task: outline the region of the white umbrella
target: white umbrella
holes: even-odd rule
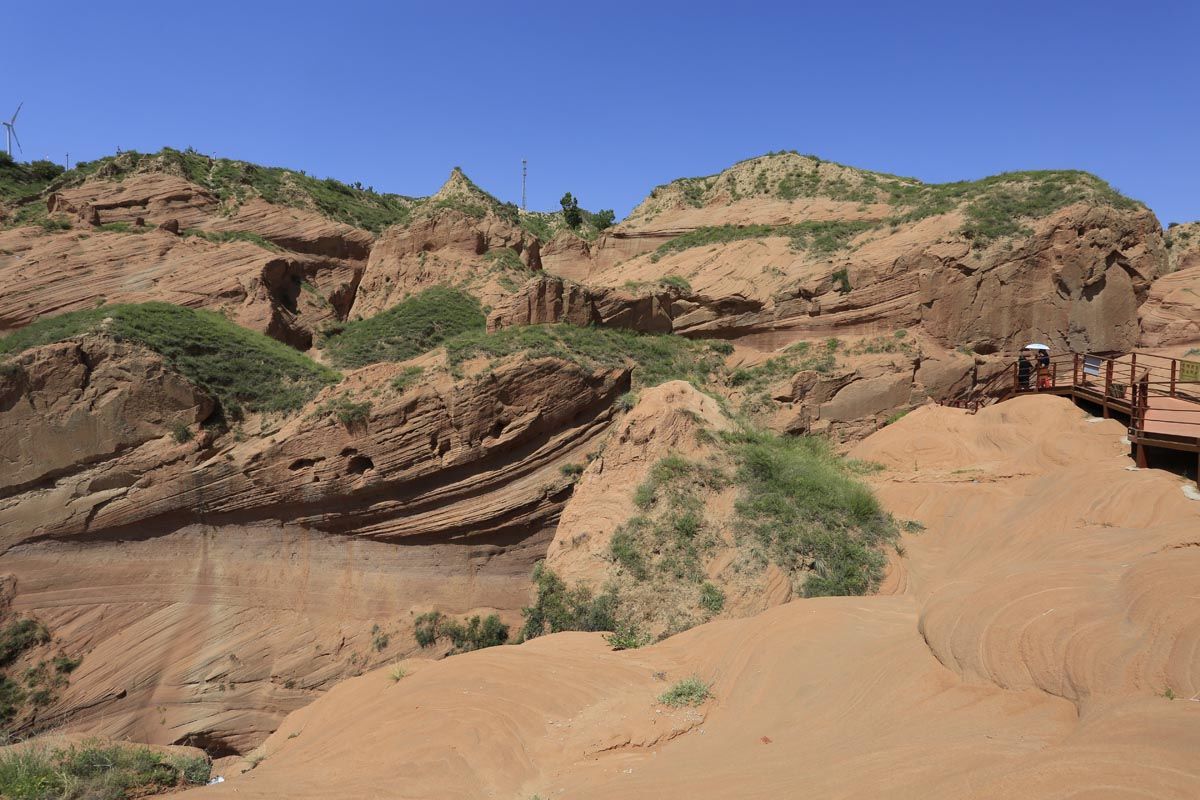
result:
[[[1024,349],[1039,350],[1044,350],[1048,351],[1052,348],[1044,344],[1038,343],[1034,343],[1026,345]]]

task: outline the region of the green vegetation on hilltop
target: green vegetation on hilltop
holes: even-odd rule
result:
[[[50,183],[64,172],[64,167],[47,160],[41,160],[24,163],[17,162],[4,152],[0,152],[0,202],[14,202],[33,197],[37,197]]]
[[[399,195],[378,193],[359,184],[351,186],[331,178],[319,179],[298,171],[221,158],[213,159],[189,149],[184,151],[164,147],[159,153],[146,154],[130,151],[89,162],[81,162],[54,182],[53,189],[77,185],[91,175],[116,180],[138,172],[159,171],[177,174],[207,189],[228,206],[237,205],[256,195],[273,204],[312,209],[331,219],[375,232],[409,218],[412,199]]]
[[[483,334],[485,318],[477,299],[463,292],[447,287],[432,287],[408,298],[388,310],[374,316],[336,326],[325,333],[319,344],[332,363],[340,367],[352,368],[385,361],[403,361],[429,351],[451,337],[468,333]]]
[[[980,247],[1002,237],[1028,233],[1021,220],[1041,218],[1074,203],[1086,201],[1123,209],[1140,208],[1142,204],[1119,193],[1101,179],[1086,172],[1075,170],[1044,170],[1004,173],[977,180],[937,184],[908,183],[897,181],[880,181],[879,185],[895,208],[907,208],[888,221],[896,223],[911,222],[962,208],[966,220],[958,230]]]
[[[858,234],[873,227],[875,223],[853,220],[809,221],[785,225],[762,225],[756,224],[740,226],[732,225],[701,227],[675,237],[660,245],[651,257],[651,261],[657,261],[666,255],[694,248],[747,239],[774,237],[788,237],[793,250],[810,252],[820,255],[829,254],[846,246]]]
[[[719,367],[731,347],[728,343],[686,339],[681,336],[644,334],[614,328],[582,327],[566,324],[507,327],[491,334],[475,331],[447,340],[445,344],[449,364],[454,367],[473,357],[482,356],[497,360],[516,353],[523,353],[531,357],[557,357],[591,368],[611,368],[634,364],[633,380],[636,386],[652,386],[669,380],[682,379],[702,387]]]
[[[130,800],[182,787],[206,784],[212,767],[205,757],[167,756],[144,747],[86,742],[79,746],[50,749],[34,744],[12,749],[0,755],[0,796],[10,800]]]
[[[192,382],[218,398],[226,412],[236,415],[242,407],[252,411],[275,412],[297,409],[313,397],[321,387],[339,380],[338,374],[276,340],[237,325],[217,313],[156,302],[106,306],[45,318],[0,339],[0,357],[102,328],[115,339],[136,342],[157,353]]]
[[[739,163],[722,174],[695,178],[682,178],[652,190],[651,199],[674,194],[691,206],[702,207],[713,191],[724,190],[733,202],[747,195],[786,199],[819,198],[860,204],[883,203],[893,206],[892,216],[866,224],[865,228],[909,223],[960,209],[966,219],[958,231],[980,248],[1004,237],[1029,234],[1022,221],[1042,218],[1068,205],[1084,201],[1121,209],[1142,208],[1138,202],[1120,194],[1099,177],[1077,170],[1053,170],[1009,172],[974,180],[929,185],[913,178],[859,169],[792,151],[771,153]],[[683,237],[672,249],[772,235],[771,226],[744,226],[741,233],[699,228],[693,244]],[[829,242],[824,247],[828,252],[844,243]]]

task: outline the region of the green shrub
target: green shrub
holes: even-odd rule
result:
[[[298,409],[314,396],[319,389],[340,379],[340,375],[276,340],[241,327],[216,313],[157,302],[138,304],[106,306],[45,318],[0,339],[0,357],[100,328],[106,318],[113,320],[105,329],[115,338],[135,342],[155,351],[189,380],[218,398],[227,411],[235,413],[243,406],[252,411],[276,412]]]
[[[702,704],[712,696],[710,686],[697,677],[693,676],[675,683],[668,691],[659,696],[658,700],[665,705],[676,708],[687,706],[698,706]]]
[[[675,275],[668,275],[659,279],[660,284],[669,288],[673,288],[685,293],[690,293],[692,290],[691,283],[681,276]]]
[[[582,214],[577,201],[570,192],[566,192],[560,201],[564,223],[570,228],[574,229],[579,227],[582,222]]]
[[[82,662],[82,657],[77,657],[73,658],[61,653],[52,659],[52,663],[56,672],[60,674],[69,674],[75,670]]]
[[[0,675],[0,727],[5,727],[16,718],[26,700],[26,694],[20,686],[5,675]]]
[[[420,377],[424,371],[423,367],[417,366],[407,366],[390,382],[393,389],[403,392],[412,386]]]
[[[182,422],[176,422],[171,424],[171,434],[173,439],[178,443],[184,443],[192,440],[193,434],[188,425]]]
[[[700,592],[699,605],[706,610],[714,614],[720,613],[723,610],[726,598],[725,594],[720,588],[709,582],[705,582],[701,587]]]
[[[615,218],[615,214],[613,210],[600,210],[591,214],[589,221],[598,231],[605,230],[613,225]]]
[[[23,618],[12,622],[0,631],[0,667],[8,666],[18,658],[26,651],[38,645],[47,643],[50,639],[49,631],[41,623],[29,618]]]
[[[348,395],[343,394],[332,398],[319,405],[313,412],[313,416],[332,416],[348,428],[364,423],[369,419],[372,406],[371,401],[354,402]]]
[[[380,652],[386,649],[390,642],[390,636],[376,625],[372,630],[372,649],[376,652]]]
[[[615,650],[637,649],[650,643],[651,637],[632,622],[618,621],[614,631],[604,636],[606,642]]]
[[[30,746],[0,754],[0,795],[11,800],[50,800],[54,799],[113,800],[141,797],[189,785],[203,785],[209,778],[211,766],[206,757],[167,757],[146,748],[86,742],[79,746],[50,750],[43,747]]]
[[[428,647],[435,643],[438,637],[440,628],[445,619],[444,615],[436,611],[431,611],[420,615],[415,619],[414,636],[420,647]]]
[[[482,619],[477,615],[471,617],[465,625],[450,620],[443,624],[442,633],[451,640],[455,652],[466,652],[505,644],[509,637],[509,627],[501,622],[497,614],[491,614]]]
[[[558,576],[540,562],[534,567],[533,578],[537,593],[534,605],[522,609],[524,620],[521,636],[524,641],[549,633],[565,631],[613,631],[616,625],[615,617],[618,601],[616,593],[608,590],[596,596],[585,586],[580,585],[570,589]]]
[[[403,361],[431,350],[447,339],[468,332],[483,333],[485,317],[476,299],[463,292],[446,287],[432,287],[375,316],[347,323],[338,331],[323,335],[320,345],[332,363],[340,367],[352,368],[385,361]]]
[[[832,273],[831,278],[836,285],[839,294],[847,294],[852,290],[847,269],[843,268]]]
[[[570,478],[574,481],[577,481],[586,468],[586,465],[578,463],[568,463],[560,466],[560,472],[565,476]]]
[[[484,259],[494,264],[499,268],[512,271],[528,271],[521,259],[519,255],[513,248],[503,247],[489,250],[484,256]]]
[[[620,565],[632,576],[637,580],[644,580],[648,577],[648,573],[644,557],[637,537],[631,528],[631,524],[627,523],[615,531],[610,540],[610,552],[615,562]]]
[[[675,582],[695,583],[703,580],[703,561],[719,542],[715,533],[707,527],[703,516],[704,504],[700,494],[701,489],[718,489],[728,482],[720,471],[701,463],[692,462],[677,455],[671,455],[657,461],[651,468],[645,481],[635,489],[634,501],[646,514],[633,517],[615,531],[610,541],[610,555],[631,579],[637,582],[654,581],[655,585],[665,587]]]
[[[464,624],[449,618],[439,612],[434,611],[420,615],[415,622],[414,636],[421,647],[431,646],[440,639],[449,639],[453,646],[452,653],[465,652],[505,644],[509,637],[509,627],[501,622],[498,616],[492,613],[485,618],[475,615]]]

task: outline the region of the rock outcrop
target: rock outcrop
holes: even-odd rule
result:
[[[213,753],[245,752],[272,730],[281,717],[346,675],[418,649],[412,635],[413,616],[433,606],[452,614],[482,609],[512,617],[527,600],[530,568],[544,553],[572,484],[559,468],[566,461],[581,461],[608,427],[613,399],[628,389],[628,371],[590,372],[556,359],[510,361],[490,372],[457,381],[436,376],[403,390],[390,386],[400,367],[369,368],[354,374],[283,425],[264,421],[261,435],[244,429],[218,436],[195,425],[211,412],[212,402],[142,349],[92,336],[30,350],[5,369],[0,417],[6,482],[0,492],[0,565],[16,586],[13,608],[47,623],[65,649],[85,656],[68,689],[42,716],[43,723],[160,743],[200,743]]]
[[[670,292],[639,293],[603,288],[590,288],[552,275],[544,275],[531,280],[505,301],[505,305],[489,314],[486,327],[489,332],[513,326],[565,323],[583,326],[590,325],[630,329],[650,333],[668,333],[672,330],[677,298]]]
[[[373,239],[370,234],[306,210],[273,205],[253,197],[227,214],[216,196],[176,175],[148,173],[128,177],[119,182],[93,180],[48,196],[49,212],[76,220],[69,231],[48,235],[36,227],[0,231],[0,283],[12,289],[0,297],[0,332],[20,327],[40,318],[99,305],[153,300],[222,311],[238,322],[303,350],[312,347],[318,329],[349,314]]]
[[[1138,310],[1141,331],[1139,344],[1146,347],[1159,348],[1200,344],[1200,222],[1171,226],[1167,233],[1171,270],[1152,284],[1145,302]]]
[[[659,188],[623,223],[595,243],[574,263],[555,262],[556,271],[590,286],[616,288],[629,282],[651,284],[668,275],[686,280],[698,296],[741,300],[721,311],[710,302],[693,319],[677,320],[672,330],[687,335],[733,338],[768,351],[798,340],[845,334],[877,334],[914,326],[947,349],[968,345],[983,353],[1006,349],[1033,338],[1063,349],[1128,350],[1138,343],[1137,311],[1154,279],[1166,270],[1167,258],[1159,225],[1151,212],[1077,176],[1069,178],[1076,202],[1060,202],[984,237],[971,214],[997,192],[1020,194],[1029,181],[1069,181],[1065,178],[1014,176],[1006,189],[1001,177],[980,182],[974,201],[950,200],[931,210],[905,197],[935,196],[939,188],[786,154],[746,161],[708,179],[690,179]]]
[[[540,240],[521,226],[515,208],[506,208],[477,188],[456,168],[440,191],[423,202],[412,220],[388,228],[373,249],[358,294],[355,316],[366,317],[391,307],[413,293],[435,285],[462,285],[474,294],[490,308],[502,302],[531,272],[541,270]]]

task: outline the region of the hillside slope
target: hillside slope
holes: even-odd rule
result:
[[[971,415],[950,409],[926,408],[866,440],[854,453],[886,464],[876,483],[894,514],[924,520],[926,531],[906,536],[907,557],[894,567],[889,595],[796,601],[752,618],[706,625],[646,649],[613,653],[596,634],[563,634],[432,663],[417,663],[396,683],[381,670],[347,682],[289,719],[263,748],[257,769],[202,792],[204,797],[534,797],[766,797],[792,794],[799,785],[816,796],[962,798],[1120,796],[1191,797],[1200,790],[1194,754],[1200,745],[1200,666],[1190,655],[1200,634],[1200,613],[1189,594],[1200,556],[1193,544],[1200,510],[1175,477],[1156,471],[1131,472],[1117,423],[1094,422],[1059,398],[1027,397]],[[713,700],[676,709],[656,700],[672,683],[692,674],[711,685]]]
[[[1058,349],[1126,350],[1138,341],[1137,309],[1153,280],[1167,268],[1160,226],[1150,211],[1086,173],[1068,171],[1009,173],[963,183],[931,184],[851,168],[792,153],[779,153],[741,162],[713,177],[679,180],[658,188],[620,225],[600,238],[583,258],[544,260],[546,269],[576,280],[610,287],[652,285],[668,275],[684,281],[707,314],[692,313],[676,321],[675,332],[739,338],[767,350],[799,340],[841,333],[876,334],[914,325],[945,348],[967,346],[982,354],[1009,348],[1018,340],[1042,339]],[[735,314],[720,312],[721,303],[742,305]]]

